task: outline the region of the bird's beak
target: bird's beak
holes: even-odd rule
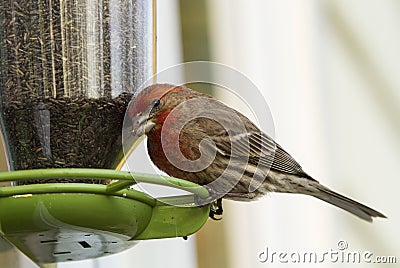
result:
[[[131,127],[123,129],[122,142],[123,140],[123,150],[124,154],[123,158],[119,162],[116,167],[117,170],[120,170],[126,162],[128,158],[145,137],[145,136],[156,124],[153,118],[150,117],[150,113],[153,107],[151,106],[143,113],[137,114],[131,119],[132,124]]]
[[[148,107],[143,113],[137,114],[133,117],[132,122],[132,134],[138,139],[145,135],[156,125],[153,118],[150,117],[151,110],[153,109],[153,105],[149,105]]]
[[[132,124],[133,122],[132,129],[132,133],[135,137],[140,138],[145,135],[156,125],[154,121],[150,118],[148,118],[148,114],[144,113],[146,114],[138,115],[136,115],[133,119]]]
[[[136,148],[143,140],[148,132],[155,126],[155,122],[150,118],[148,117],[148,113],[140,114],[133,117],[132,122],[132,130],[128,131],[127,135],[123,137],[124,156],[118,164],[116,168],[118,170],[120,170],[126,162],[128,158],[133,152]]]

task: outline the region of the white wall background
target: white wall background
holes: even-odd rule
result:
[[[399,134],[400,110],[400,84],[398,72],[400,68],[400,30],[400,6],[398,2],[369,0],[341,1],[239,0],[208,0],[211,16],[210,29],[212,33],[213,59],[232,66],[249,76],[262,91],[271,108],[275,123],[277,141],[299,161],[307,172],[328,186],[381,211],[388,216],[389,220],[378,220],[371,225],[318,200],[302,196],[272,194],[263,200],[249,204],[226,202],[224,220],[228,224],[229,252],[227,267],[276,267],[287,266],[276,261],[272,263],[260,263],[257,258],[258,253],[267,247],[271,250],[292,252],[297,251],[323,252],[332,249],[337,250],[337,241],[345,239],[352,251],[368,250],[377,255],[397,255],[398,263],[400,245],[399,236],[400,212],[395,205],[399,200],[397,190],[400,185],[397,169],[400,158]],[[349,264],[333,264],[326,262],[317,267],[347,267]],[[305,267],[309,264],[294,264],[295,267]],[[384,267],[376,263],[368,267]]]

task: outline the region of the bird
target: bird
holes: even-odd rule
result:
[[[295,159],[267,134],[260,130],[254,123],[241,113],[209,95],[191,89],[184,85],[176,85],[165,83],[147,86],[134,97],[127,109],[127,115],[131,124],[131,134],[137,138],[147,136],[147,151],[151,160],[157,167],[168,175],[190,181],[206,187],[211,197],[207,200],[196,199],[199,204],[211,203],[210,218],[217,219],[214,215],[223,215],[222,199],[227,199],[239,201],[249,201],[256,200],[272,192],[302,194],[313,196],[351,213],[371,223],[375,217],[386,218],[382,213],[334,191],[323,185],[306,173]]]

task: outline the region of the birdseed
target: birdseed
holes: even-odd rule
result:
[[[121,135],[123,118],[129,101],[136,90],[152,73],[152,1],[144,0],[76,0],[72,1],[58,0],[10,0],[0,2],[0,105],[2,129],[9,155],[9,164],[13,170],[47,168],[67,168],[71,167],[94,168],[114,168],[122,154]],[[77,179],[55,179],[46,182],[89,182]],[[92,183],[105,183],[99,180],[91,180]],[[34,183],[38,181],[23,182]]]
[[[5,136],[11,158],[10,163],[14,170],[27,169],[50,168],[114,168],[122,156],[122,144],[121,137],[123,121],[127,106],[132,96],[131,94],[124,94],[112,100],[103,98],[99,99],[71,98],[61,99],[48,98],[44,99],[33,99],[28,102],[23,102],[14,101],[7,104],[3,113],[4,123],[6,131]],[[69,179],[59,179],[55,180],[49,180],[46,182],[88,182],[87,180]],[[104,180],[91,180],[90,183],[104,183]],[[37,181],[28,181],[32,183]]]

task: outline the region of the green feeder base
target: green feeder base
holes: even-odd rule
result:
[[[47,169],[43,170],[16,171],[0,173],[0,181],[29,180],[33,178],[59,178],[63,177],[115,179],[119,181],[106,185],[75,183],[55,183],[0,187],[0,234],[35,262],[40,265],[50,263],[80,260],[100,257],[119,252],[135,245],[139,240],[187,236],[196,232],[205,224],[209,214],[210,206],[196,207],[194,203],[194,195],[187,195],[155,199],[139,191],[125,188],[136,183],[133,178],[138,181],[163,185],[187,190],[203,198],[209,197],[206,189],[190,182],[174,178],[143,174],[133,174],[126,172],[112,170],[90,169]]]

